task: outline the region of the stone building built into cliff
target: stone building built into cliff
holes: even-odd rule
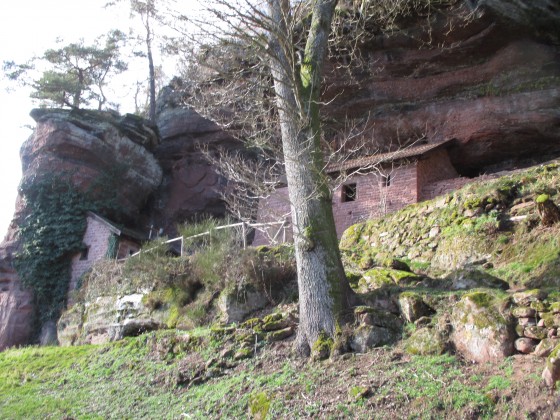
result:
[[[92,212],[88,212],[87,217],[87,225],[83,240],[83,250],[72,257],[71,270],[71,278],[69,286],[69,291],[75,290],[81,277],[91,268],[94,263],[103,259],[108,258],[122,259],[137,252],[140,248],[140,244],[148,238],[139,233],[127,228],[118,227],[113,223],[106,219]]]
[[[409,147],[392,152],[373,155],[329,165],[326,170],[334,179],[343,174],[344,182],[334,190],[332,200],[333,210],[338,238],[350,226],[368,219],[397,211],[408,205],[430,199],[462,187],[473,179],[460,177],[449,157],[448,150],[454,143],[453,139],[442,142],[425,144]],[[280,187],[267,199],[259,202],[258,221],[262,223],[290,220],[290,207],[287,186]],[[253,245],[269,244],[274,236],[275,227],[271,227],[269,232],[265,229],[256,233]],[[291,233],[286,237],[291,241]]]

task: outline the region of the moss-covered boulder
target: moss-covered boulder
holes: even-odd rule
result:
[[[406,352],[412,355],[440,355],[444,353],[446,349],[446,340],[435,328],[419,328],[406,340],[404,348]]]
[[[422,317],[431,315],[435,312],[427,305],[419,294],[412,292],[404,292],[399,295],[398,301],[401,315],[407,322],[414,322]]]
[[[547,296],[546,292],[540,289],[530,289],[532,290],[527,290],[514,293],[512,297],[513,301],[517,304],[525,306],[530,306],[531,302],[540,301],[544,300]]]
[[[364,325],[382,327],[397,331],[400,331],[402,324],[402,320],[395,315],[393,313],[366,306],[359,306],[354,309],[355,317],[359,324]]]
[[[78,343],[82,331],[84,308],[82,304],[75,304],[62,314],[57,324],[57,333],[59,344],[63,346],[70,346]]]
[[[512,315],[516,318],[528,318],[535,317],[536,315],[536,311],[532,308],[523,306],[519,306],[512,309]]]
[[[515,337],[513,322],[504,315],[504,300],[489,291],[475,291],[464,295],[460,301],[456,304],[451,315],[451,320],[453,331],[451,338],[455,347],[466,359],[478,362],[483,362],[502,359],[514,353],[514,343]]]
[[[553,349],[551,353],[547,359],[545,368],[542,374],[542,377],[546,385],[551,388],[556,388],[556,382],[560,380],[560,344]]]
[[[373,290],[385,287],[394,287],[403,286],[421,281],[421,277],[413,273],[406,271],[397,270],[390,268],[375,267],[375,268],[369,270],[364,273],[358,283],[356,292],[361,293],[367,293]]]
[[[373,348],[393,343],[400,337],[400,333],[393,329],[378,326],[362,325],[354,330],[349,343],[351,349],[355,352],[360,353],[364,353]]]
[[[542,340],[546,338],[547,336],[547,330],[545,327],[541,327],[534,325],[536,326],[529,326],[524,329],[524,336],[533,339],[538,340]]]
[[[467,265],[486,259],[492,247],[484,237],[471,235],[461,231],[459,231],[443,236],[439,242],[433,258],[431,262],[433,267],[435,267],[447,270],[452,269],[458,269]]]
[[[552,352],[556,346],[560,345],[560,338],[548,338],[541,340],[539,344],[535,348],[534,354],[539,357],[548,357]]]
[[[492,288],[506,290],[509,288],[509,284],[505,281],[489,274],[482,270],[468,268],[454,271],[446,277],[448,283],[448,288],[451,290],[468,290],[478,288]]]
[[[220,295],[218,301],[218,307],[221,312],[221,320],[226,323],[240,322],[248,315],[256,311],[265,307],[269,302],[268,298],[261,292],[252,286],[248,286],[239,291],[235,288],[226,288]]]

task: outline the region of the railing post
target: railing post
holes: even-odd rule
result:
[[[247,243],[246,222],[242,222],[242,233],[243,249],[246,249]]]

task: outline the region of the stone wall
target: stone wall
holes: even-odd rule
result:
[[[416,163],[399,167],[395,166],[382,168],[380,172],[375,172],[364,175],[353,176],[333,192],[333,210],[336,226],[337,234],[339,238],[349,226],[362,221],[388,213],[393,212],[409,204],[415,203],[417,199],[416,174]],[[355,185],[356,196],[354,200],[348,200],[347,189],[351,185]]]
[[[75,290],[79,279],[86,271],[90,269],[94,262],[101,260],[106,256],[109,244],[109,239],[112,233],[110,227],[102,221],[88,215],[86,232],[84,233],[83,243],[87,250],[81,253],[74,255],[72,259],[71,270],[71,278],[69,287],[69,291]]]

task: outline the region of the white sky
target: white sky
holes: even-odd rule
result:
[[[7,59],[21,64],[35,55],[39,55],[47,49],[55,47],[57,37],[63,38],[65,43],[73,42],[83,38],[87,42],[115,28],[127,32],[130,25],[129,14],[124,1],[124,8],[107,10],[102,7],[108,0],[19,0],[15,1],[1,0],[0,5],[0,64]],[[21,175],[21,165],[19,157],[19,148],[32,132],[23,126],[35,124],[29,116],[29,112],[35,106],[29,98],[29,91],[12,85],[16,90],[12,92],[6,92],[6,82],[0,79],[0,242],[4,236],[13,214],[18,185]],[[131,101],[129,107],[124,103],[121,112],[132,112]],[[182,6],[186,3],[194,3],[194,0],[181,0]],[[109,99],[119,101],[118,97]]]

